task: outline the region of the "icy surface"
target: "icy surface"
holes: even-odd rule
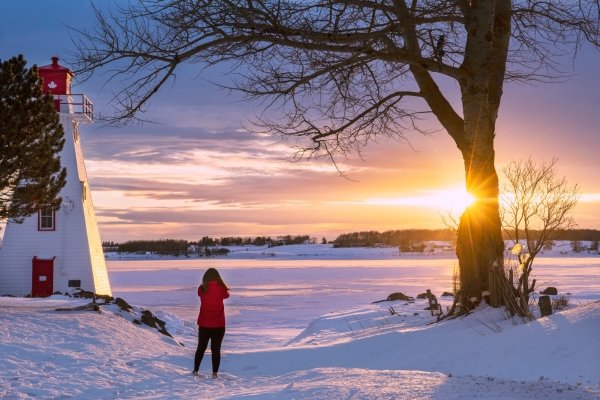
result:
[[[196,321],[199,303],[196,291],[205,270],[210,267],[217,268],[231,288],[231,297],[226,301],[228,329],[226,345],[233,349],[264,348],[282,345],[300,333],[313,320],[324,314],[361,306],[386,298],[391,293],[399,291],[414,297],[429,288],[439,296],[445,291],[452,292],[452,278],[457,261],[452,258],[434,258],[420,257],[388,260],[285,260],[272,259],[250,260],[231,260],[227,258],[166,260],[111,261],[107,263],[114,294],[130,302],[173,314],[193,325]],[[572,293],[574,305],[592,300],[600,300],[600,256],[572,258],[538,258],[534,264],[533,276],[538,278],[538,287],[557,286],[559,294]],[[421,311],[426,305],[422,303],[413,311]]]

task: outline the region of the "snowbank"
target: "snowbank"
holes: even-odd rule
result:
[[[419,303],[382,303],[329,314],[318,319],[287,346],[268,350],[225,352],[222,367],[222,379],[217,381],[207,378],[196,380],[190,374],[194,348],[181,346],[177,342],[190,343],[191,328],[173,316],[162,316],[175,340],[160,334],[154,329],[136,325],[111,311],[55,312],[56,308],[83,305],[88,299],[64,299],[55,296],[45,299],[0,298],[0,398],[217,398],[245,397],[286,399],[290,398],[396,398],[400,399],[423,398],[442,399],[465,398],[599,398],[600,344],[597,339],[600,322],[600,302],[595,302],[525,324],[514,325],[509,321],[498,321],[500,332],[487,328],[485,316],[497,311],[484,308],[466,319],[426,325],[431,320],[423,310],[419,316],[409,314],[423,305]],[[361,329],[356,334],[342,321],[352,315],[374,324],[377,318],[388,319],[388,324]],[[210,358],[206,356],[200,372],[209,370]],[[383,314],[391,304],[399,315]]]

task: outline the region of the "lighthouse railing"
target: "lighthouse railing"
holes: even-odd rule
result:
[[[53,95],[56,110],[61,113],[67,113],[80,115],[88,122],[94,122],[93,103],[83,94],[66,94],[62,95]]]

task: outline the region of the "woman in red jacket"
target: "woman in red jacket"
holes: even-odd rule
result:
[[[198,372],[203,357],[208,345],[209,339],[211,342],[211,346],[213,373],[213,378],[218,378],[218,371],[220,364],[220,351],[225,332],[225,317],[223,300],[229,297],[229,289],[215,268],[209,268],[205,273],[202,280],[202,284],[198,289],[198,294],[201,302],[200,311],[197,322],[199,329],[199,337],[198,346],[195,355],[193,375],[199,376]]]

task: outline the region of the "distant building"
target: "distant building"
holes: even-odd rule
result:
[[[57,291],[65,292],[70,289],[77,287],[100,294],[112,294],[86,172],[81,145],[80,131],[83,126],[93,122],[93,105],[83,94],[71,94],[71,80],[73,75],[70,70],[58,64],[58,57],[53,57],[51,65],[40,67],[39,72],[44,82],[44,92],[51,92],[54,96],[55,105],[65,132],[65,145],[60,155],[62,164],[67,170],[66,184],[59,195],[63,201],[59,211],[43,210],[28,218],[21,225],[8,221],[0,254],[0,294],[18,295],[31,293],[33,297],[46,297]]]

